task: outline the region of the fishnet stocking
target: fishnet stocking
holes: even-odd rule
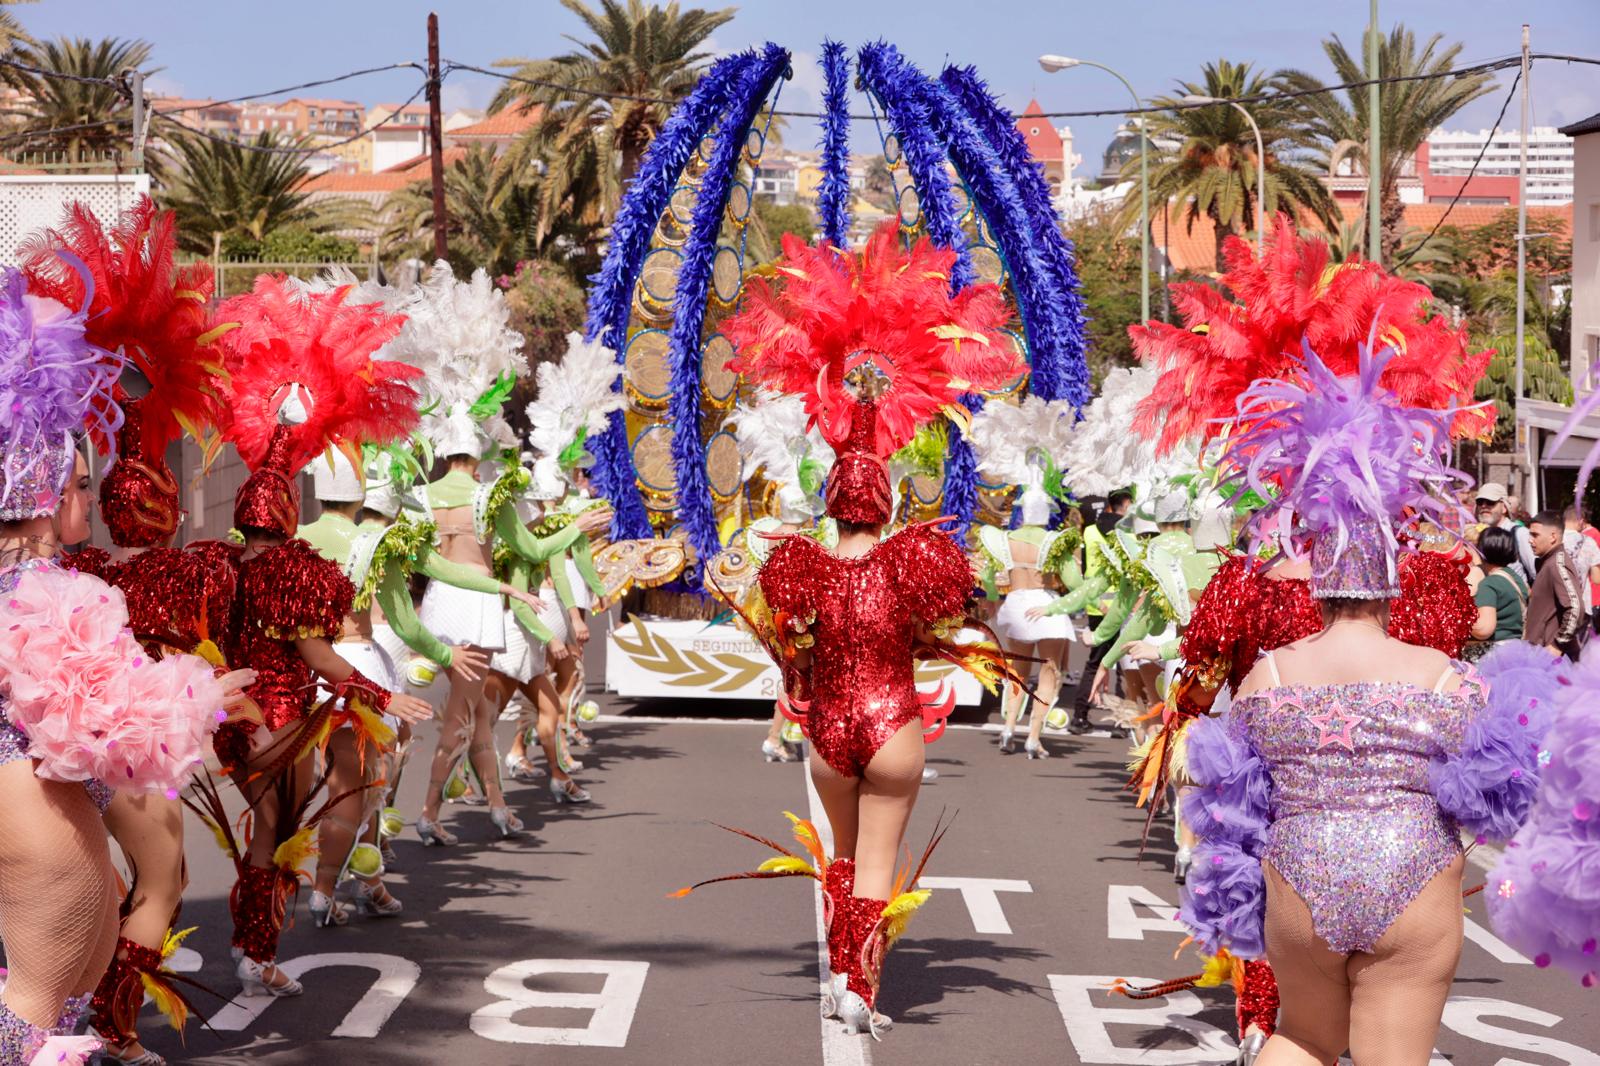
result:
[[[1425,887],[1381,938],[1372,953],[1337,954],[1315,932],[1309,908],[1272,867],[1265,868],[1267,892],[1266,942],[1268,955],[1283,999],[1278,1031],[1267,1044],[1256,1066],[1331,1066],[1348,1046],[1355,1066],[1427,1066],[1463,943],[1460,887],[1462,860],[1458,859]]]
[[[16,760],[0,768],[0,884],[0,939],[4,940],[9,976],[3,995],[4,1004],[25,1021],[45,1029],[57,1025],[67,996],[91,992],[113,956],[118,926],[113,874],[104,830],[96,808],[80,784],[43,781],[34,775],[31,760]]]

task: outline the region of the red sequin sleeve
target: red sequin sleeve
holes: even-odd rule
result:
[[[1225,560],[1209,582],[1184,632],[1180,648],[1181,657],[1209,689],[1216,690],[1224,679],[1237,683],[1253,664],[1257,653],[1257,614],[1260,604],[1260,578],[1248,556],[1236,555]]]
[[[969,558],[950,535],[930,525],[911,526],[894,535],[882,549],[890,554],[892,572],[895,576],[901,601],[913,616],[931,624],[959,618],[965,614],[967,602],[973,594],[976,580]]]
[[[1390,636],[1409,644],[1433,648],[1452,658],[1458,658],[1476,617],[1476,608],[1466,580],[1467,560],[1438,552],[1422,551],[1404,556],[1399,563],[1400,596],[1391,607]]]
[[[314,637],[333,637],[339,635],[356,591],[339,566],[318,554],[307,542],[296,539],[261,554],[241,573],[239,593],[243,613],[263,632],[275,639],[289,641]]]
[[[760,569],[758,580],[766,604],[772,611],[804,616],[810,613],[815,604],[814,585],[817,579],[815,556],[823,550],[814,540],[802,535],[794,535],[786,538],[774,549]]]
[[[115,584],[107,574],[111,566],[109,553],[97,547],[89,546],[76,552],[59,556],[59,561],[63,567],[100,578],[110,584]]]
[[[152,548],[133,557],[117,569],[114,583],[124,592],[128,603],[131,625],[137,637],[149,647],[158,646],[190,653],[204,640],[223,641],[234,592],[234,571],[231,563],[204,554],[168,548]]]

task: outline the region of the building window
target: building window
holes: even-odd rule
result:
[[[1038,136],[1040,133],[1040,128],[1036,126],[1030,128],[1030,136]]]

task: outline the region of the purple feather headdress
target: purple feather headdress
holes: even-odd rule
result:
[[[1309,547],[1313,564],[1313,594],[1320,598],[1394,598],[1399,591],[1397,562],[1404,532],[1426,520],[1451,529],[1461,512],[1452,490],[1472,485],[1470,477],[1447,466],[1454,409],[1433,410],[1403,406],[1378,380],[1395,351],[1363,346],[1357,375],[1340,378],[1306,345],[1299,380],[1258,379],[1238,399],[1237,431],[1228,442],[1226,456],[1238,470],[1228,479],[1239,496],[1251,490],[1272,501],[1253,519],[1253,533],[1258,543],[1275,535],[1286,554],[1300,559]]]
[[[53,513],[71,469],[72,436],[87,428],[111,450],[123,416],[111,396],[126,359],[89,343],[85,335],[87,312],[93,298],[92,279],[76,257],[62,255],[83,276],[86,292],[81,311],[73,312],[54,300],[29,294],[24,274],[11,268],[0,268],[0,520],[17,520]]]

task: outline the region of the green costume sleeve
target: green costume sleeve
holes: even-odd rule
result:
[[[522,625],[536,640],[547,645],[555,639],[554,634],[529,605],[513,598],[510,602],[510,609],[516,621]],[[519,557],[514,557],[508,576],[507,584],[520,591],[530,591],[534,567]]]
[[[1045,608],[1045,615],[1052,616],[1077,613],[1085,609],[1089,604],[1096,603],[1110,587],[1110,578],[1103,572],[1090,575],[1069,594],[1058,599]]]
[[[1075,557],[1071,556],[1058,568],[1058,576],[1064,588],[1070,593],[1075,591],[1085,582],[1085,576],[1081,566]]]
[[[500,582],[491,575],[479,570],[450,561],[430,548],[421,553],[413,568],[428,577],[462,589],[478,592],[499,594]]]
[[[494,516],[494,528],[497,537],[517,554],[532,563],[539,564],[545,563],[558,554],[565,551],[586,535],[576,522],[570,523],[567,527],[552,535],[542,538],[535,537],[523,524],[512,506],[502,506]]]
[[[1132,612],[1140,590],[1131,581],[1123,581],[1119,586],[1115,597],[1104,615],[1101,623],[1094,633],[1094,644],[1107,643],[1115,638]]]
[[[373,594],[374,598],[391,627],[408,647],[427,658],[441,668],[448,669],[453,661],[452,650],[421,624],[412,601],[406,577],[401,566],[392,566],[387,569]]]
[[[577,606],[570,582],[570,576],[562,560],[558,559],[549,569],[551,582],[556,592],[563,610],[570,610]]]
[[[1116,664],[1128,646],[1145,638],[1158,626],[1161,620],[1158,611],[1143,604],[1126,622],[1115,635],[1103,661],[1108,667]]]
[[[1180,657],[1181,638],[1175,638],[1161,645],[1158,650],[1158,655],[1163,662],[1170,662]]]

